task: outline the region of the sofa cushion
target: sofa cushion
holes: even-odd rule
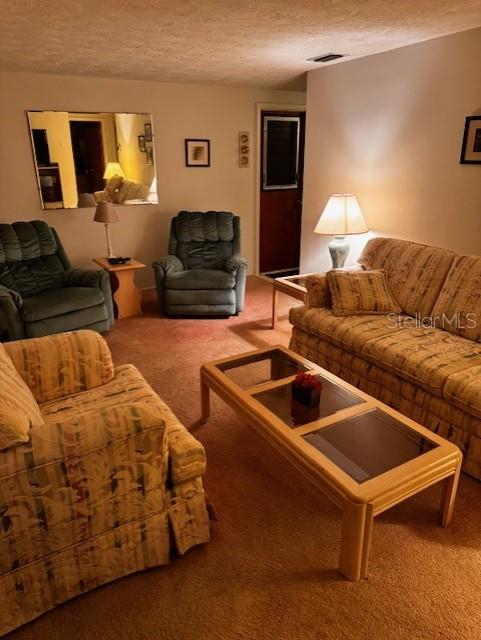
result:
[[[429,316],[455,257],[454,253],[450,251],[402,240],[390,238],[374,238],[367,243],[358,261],[365,269],[383,269],[387,279],[390,291],[405,313],[412,315],[418,313],[422,316]]]
[[[464,372],[477,365],[481,365],[481,346],[437,328],[409,328],[375,339],[367,340],[361,351],[362,356],[377,365],[395,374],[435,395],[442,397],[444,388],[449,377],[456,373]]]
[[[314,308],[301,305],[290,308],[289,320],[295,327],[328,341],[335,345],[351,351],[356,354],[360,354],[366,341],[394,334],[398,334],[404,331],[394,320],[385,315],[378,316],[374,315],[352,316],[341,317],[334,315],[333,310],[328,308]]]
[[[236,283],[235,276],[225,271],[212,269],[197,269],[178,272],[168,273],[165,280],[165,287],[169,289],[184,290],[217,289],[221,290],[234,288]]]
[[[374,315],[397,314],[401,313],[401,308],[393,298],[387,284],[385,276],[382,270],[373,270],[358,272],[354,271],[332,270],[326,273],[332,301],[333,312],[337,316],[373,314]]]
[[[40,426],[44,422],[38,405],[29,389],[15,368],[4,347],[0,343],[0,449],[4,449],[14,445],[28,441],[30,426]]]
[[[96,306],[104,302],[103,294],[99,288],[95,287],[66,287],[45,291],[39,294],[24,298],[21,313],[25,322],[33,322],[66,314],[76,311]]]
[[[481,256],[458,256],[454,261],[443,287],[437,299],[431,314],[437,324],[446,330],[474,341],[481,342]]]

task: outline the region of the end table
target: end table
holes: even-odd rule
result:
[[[106,258],[94,258],[93,262],[97,264],[109,273],[114,304],[115,317],[120,319],[142,314],[141,305],[141,292],[137,287],[134,280],[135,271],[138,269],[146,268],[146,265],[134,259],[124,264],[118,265],[111,265]]]
[[[307,290],[305,286],[305,280],[308,275],[315,275],[311,273],[306,274],[280,277],[274,279],[273,284],[272,317],[271,329],[277,328],[278,320],[279,294],[281,292],[296,299],[301,300],[305,305],[307,302]]]

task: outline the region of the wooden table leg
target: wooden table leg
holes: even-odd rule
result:
[[[273,283],[273,287],[272,310],[272,317],[271,328],[276,330],[278,323],[279,300],[279,291],[276,287],[275,283]]]
[[[368,575],[368,567],[369,557],[371,545],[373,525],[374,521],[373,508],[371,504],[366,504],[366,512],[364,534],[363,552],[361,568],[361,578],[367,579]]]
[[[452,519],[454,507],[461,469],[461,462],[459,462],[455,473],[444,480],[441,502],[441,526],[446,527],[449,525]]]
[[[372,525],[372,509],[368,514],[368,505],[364,503],[356,503],[348,501],[344,505],[342,522],[341,545],[339,571],[351,581],[358,581],[367,571],[367,566]]]
[[[202,373],[201,376],[201,418],[202,422],[206,422],[210,415],[210,391],[208,386],[202,377]]]

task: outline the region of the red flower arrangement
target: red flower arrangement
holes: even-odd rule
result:
[[[299,372],[291,384],[292,400],[306,407],[314,408],[319,405],[322,387],[322,384],[316,376],[309,373]]]
[[[322,390],[322,384],[312,373],[299,372],[296,376],[294,380],[292,381],[292,385],[299,388],[313,390]]]

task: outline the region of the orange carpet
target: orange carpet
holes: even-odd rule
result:
[[[206,447],[208,459],[206,488],[218,511],[219,521],[213,524],[211,544],[191,550],[183,557],[173,559],[171,565],[128,577],[69,602],[8,636],[17,640],[298,640],[449,640],[481,638],[481,483],[463,474],[453,524],[446,530],[438,526],[439,489],[434,487],[376,518],[368,582],[349,583],[337,573],[340,526],[339,512],[217,398],[212,403],[213,416],[202,428],[195,425],[199,417],[198,369],[202,362],[274,343],[287,343],[291,329],[286,319],[287,305],[297,302],[283,297],[283,317],[278,332],[270,331],[271,284],[257,278],[249,278],[247,308],[241,316],[225,320],[174,320],[158,317],[154,296],[148,293],[144,316],[120,321],[107,338],[117,363],[131,362],[137,365],[151,384]]]

